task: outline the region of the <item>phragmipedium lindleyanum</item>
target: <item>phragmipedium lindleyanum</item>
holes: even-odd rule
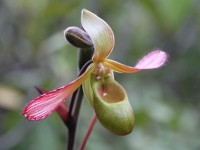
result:
[[[92,63],[83,74],[76,79],[70,83],[64,86],[48,92],[36,98],[27,104],[23,110],[23,113],[27,119],[32,120],[39,120],[47,117],[61,105],[76,89],[82,85],[85,95],[91,106],[94,110],[96,114],[98,119],[105,128],[118,135],[125,135],[131,132],[133,128],[135,120],[132,108],[129,102],[127,94],[125,90],[114,78],[114,72],[125,73],[131,73],[138,72],[142,70],[153,69],[158,68],[162,66],[166,63],[168,57],[167,53],[159,49],[156,49],[150,52],[141,59],[138,62],[134,67],[128,66],[107,58],[113,49],[115,41],[113,32],[109,25],[103,20],[96,15],[89,11],[83,8],[81,16],[81,22],[84,29],[89,36],[92,41],[94,48],[94,53],[92,59]]]

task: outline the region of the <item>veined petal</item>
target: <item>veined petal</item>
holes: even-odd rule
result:
[[[93,57],[93,61],[98,62],[104,60],[111,52],[114,46],[115,41],[113,32],[109,25],[103,20],[96,15],[89,11],[85,9],[83,9],[82,12],[81,21],[82,25],[85,30],[89,35],[93,42],[95,51]]]
[[[120,73],[132,73],[140,71],[141,70],[134,67],[128,66],[120,63],[113,60],[107,59],[105,59],[104,62],[105,65],[109,67],[113,70]]]
[[[165,52],[158,49],[156,50],[155,50],[151,52],[146,55],[141,59],[139,61],[136,65],[135,68],[143,70],[141,69],[151,69],[158,68],[164,65],[166,62],[168,58],[168,54]]]
[[[63,102],[81,85],[84,80],[88,77],[91,72],[93,67],[91,65],[90,68],[82,75],[75,80],[68,84],[64,86],[48,92],[43,94],[30,102],[24,107],[23,112],[23,113],[27,119],[32,120],[39,120],[47,117],[48,116]]]

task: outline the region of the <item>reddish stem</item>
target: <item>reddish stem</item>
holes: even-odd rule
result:
[[[88,139],[96,122],[97,118],[95,113],[91,121],[88,129],[81,144],[80,150],[84,150]]]

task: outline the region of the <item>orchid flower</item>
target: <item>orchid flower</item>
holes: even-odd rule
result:
[[[98,119],[103,126],[112,132],[119,135],[125,135],[131,132],[134,126],[135,119],[133,111],[131,106],[129,102],[127,94],[125,90],[114,78],[114,72],[125,73],[131,73],[138,72],[143,70],[152,69],[158,68],[164,65],[168,57],[167,53],[159,49],[154,50],[146,55],[141,59],[138,62],[134,67],[128,66],[115,61],[108,58],[113,49],[115,41],[113,32],[109,25],[103,20],[96,15],[89,11],[83,8],[81,16],[81,22],[84,29],[90,37],[92,41],[94,48],[94,53],[92,59],[92,64],[88,66],[85,72],[75,80],[68,84],[52,91],[47,92],[31,101],[27,104],[23,110],[23,113],[27,119],[32,120],[39,120],[47,117],[59,107],[76,89],[82,85],[86,97],[96,114]]]

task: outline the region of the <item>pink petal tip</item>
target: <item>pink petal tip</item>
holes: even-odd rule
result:
[[[162,66],[166,63],[168,58],[168,54],[165,52],[158,49],[156,50],[155,50],[151,52],[146,55],[141,59],[139,61],[136,65],[135,68],[143,70],[144,69],[153,69],[158,68]]]
[[[45,118],[51,114],[54,111],[77,89],[88,76],[91,72],[93,68],[93,65],[92,65],[90,66],[89,66],[87,71],[85,72],[75,80],[66,85],[56,89],[52,91],[47,92],[38,97],[27,104],[24,108],[22,113],[24,114],[27,119],[32,120],[40,120]],[[41,89],[38,88],[39,92]],[[44,91],[40,91],[42,92]]]
[[[56,110],[61,103],[65,101],[66,97],[65,90],[66,90],[66,86],[59,88],[55,90],[45,93],[33,100],[28,103],[24,108],[22,112],[27,119],[32,120],[40,120],[45,118],[51,114],[52,112]]]

